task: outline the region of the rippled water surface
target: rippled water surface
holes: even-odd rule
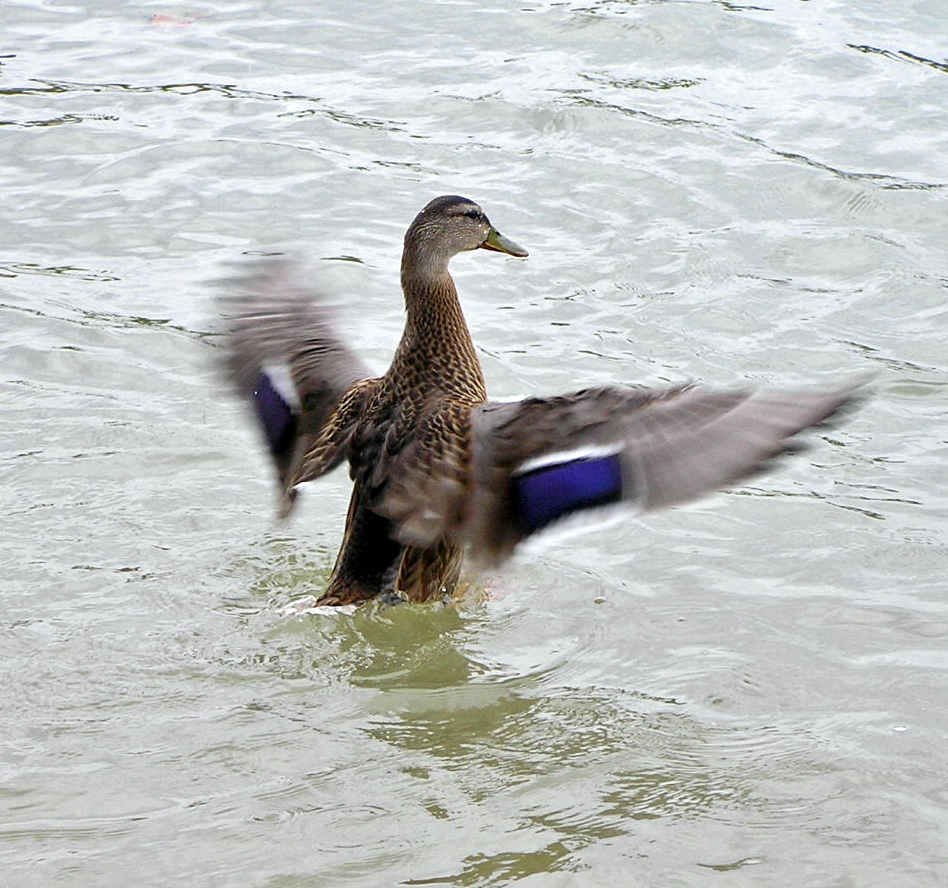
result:
[[[948,19],[943,0],[636,2],[629,0],[263,3],[6,2],[0,9],[0,335],[2,366],[0,650],[0,881],[5,886],[91,885],[292,886],[936,886],[948,882]],[[556,392],[605,381],[823,382],[870,371],[875,395],[859,414],[774,474],[700,503],[525,553],[490,583],[491,601],[463,608],[368,608],[353,615],[286,618],[280,608],[326,583],[348,499],[344,472],[312,486],[291,523],[275,523],[270,477],[255,434],[215,373],[213,278],[255,254],[286,251],[306,259],[321,285],[346,305],[345,332],[382,368],[403,321],[397,274],[401,235],[417,209],[439,192],[470,195],[532,255],[524,262],[483,253],[459,257],[453,268],[493,395]]]

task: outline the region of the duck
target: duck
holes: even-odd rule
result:
[[[483,250],[525,259],[529,252],[497,230],[478,203],[455,194],[433,198],[410,223],[404,238],[400,274],[405,307],[405,325],[389,368],[380,376],[338,335],[332,311],[288,259],[267,260],[235,281],[225,297],[224,361],[235,390],[251,407],[275,469],[281,518],[293,511],[301,487],[347,462],[352,485],[342,542],[326,588],[315,600],[316,606],[359,605],[382,596],[415,603],[450,598],[458,589],[465,563],[476,569],[498,568],[526,540],[568,522],[625,510],[634,514],[677,505],[761,473],[779,457],[799,448],[799,433],[831,420],[856,401],[860,384],[823,388],[605,385],[562,394],[510,400],[489,400],[482,369],[448,265],[458,253]]]

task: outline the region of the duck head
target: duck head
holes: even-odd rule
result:
[[[483,249],[504,253],[517,257],[527,257],[527,251],[498,231],[494,227],[481,207],[469,199],[455,195],[446,195],[434,199],[416,216],[406,233],[403,265],[409,263],[415,266],[435,270],[444,270],[449,260],[459,252]]]

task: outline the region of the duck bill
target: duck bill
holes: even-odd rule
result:
[[[495,228],[491,227],[490,231],[485,241],[481,244],[481,248],[488,250],[504,253],[517,257],[523,258],[529,255],[527,251],[516,243],[498,232]]]

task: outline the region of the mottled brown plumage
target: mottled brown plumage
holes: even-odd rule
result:
[[[478,205],[462,197],[445,196],[428,203],[406,232],[401,272],[406,311],[405,329],[388,371],[378,378],[335,334],[326,309],[295,281],[286,263],[272,263],[239,284],[241,293],[231,301],[227,360],[237,388],[254,404],[277,468],[283,515],[292,509],[297,485],[320,476],[347,459],[353,486],[343,541],[328,587],[317,603],[334,606],[365,601],[383,592],[394,592],[414,602],[450,594],[457,585],[466,550],[483,564],[500,564],[522,539],[565,517],[613,504],[652,509],[682,502],[751,474],[791,446],[790,439],[804,428],[825,420],[854,397],[853,387],[835,391],[721,390],[687,386],[656,390],[639,387],[601,387],[559,396],[489,404],[480,366],[447,264],[457,252],[482,248],[525,257],[527,252],[497,233]]]

